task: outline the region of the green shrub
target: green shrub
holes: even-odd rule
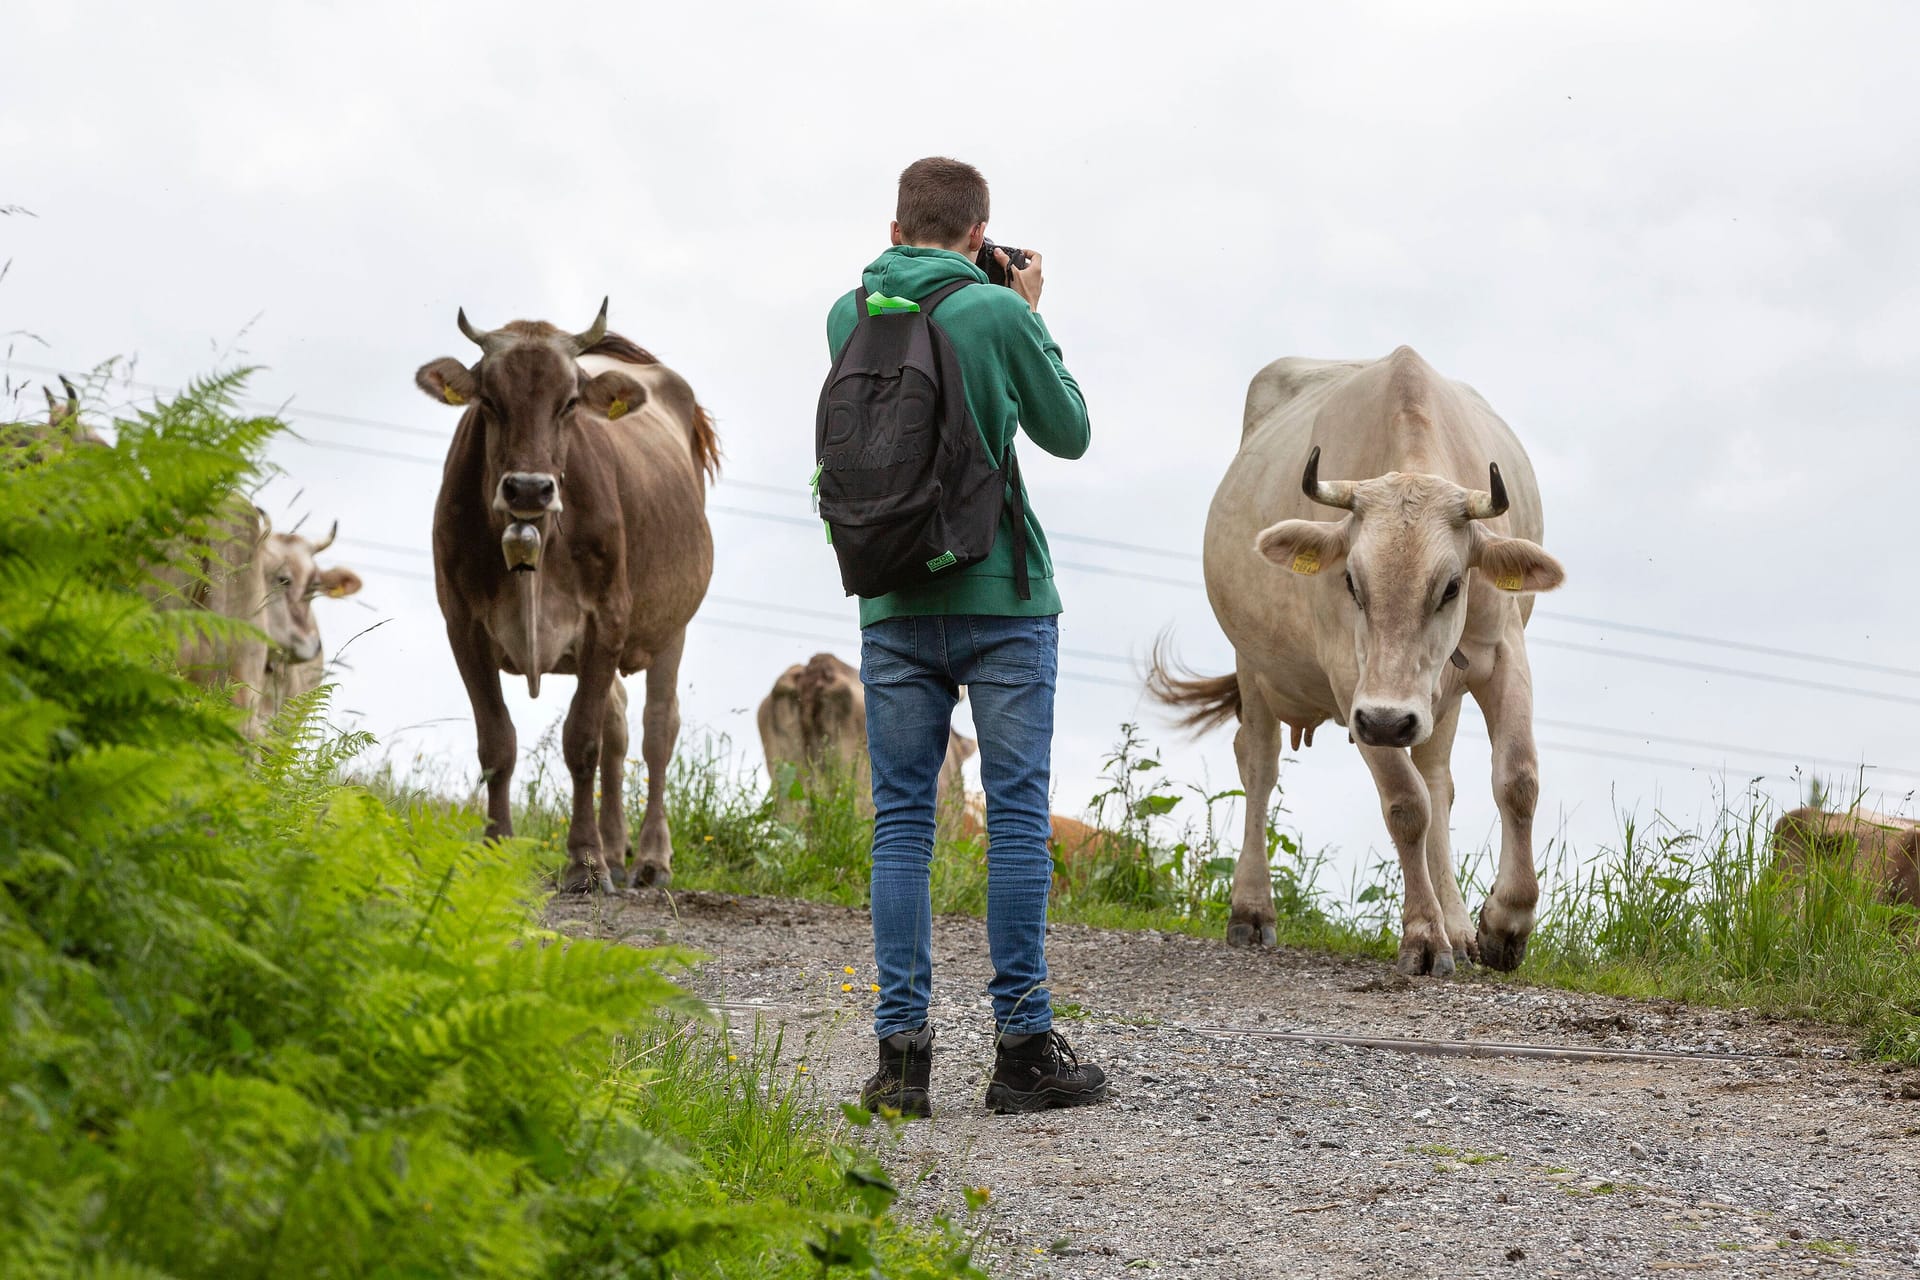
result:
[[[697,1007],[665,976],[677,957],[540,929],[542,849],[532,840],[482,844],[470,811],[432,802],[389,803],[335,777],[365,740],[325,738],[311,716],[324,694],[283,716],[265,744],[247,745],[225,694],[192,686],[170,670],[189,616],[156,611],[132,582],[170,557],[254,471],[252,460],[277,424],[230,413],[239,377],[208,382],[120,427],[114,447],[0,459],[0,1133],[0,1276],[630,1276],[688,1267],[719,1275],[820,1274],[815,1247],[874,1256],[897,1274],[964,1271],[944,1237],[912,1233],[884,1219],[891,1188],[841,1149],[772,1079],[765,1054],[736,1065]],[[778,1155],[740,1164],[741,1153],[774,1145]]]

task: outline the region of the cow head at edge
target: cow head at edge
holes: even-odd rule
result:
[[[1349,512],[1339,521],[1285,520],[1260,532],[1255,548],[1270,561],[1302,576],[1341,574],[1340,600],[1351,625],[1359,678],[1352,693],[1349,727],[1358,741],[1372,746],[1411,747],[1427,740],[1433,729],[1433,706],[1447,662],[1459,644],[1465,625],[1470,571],[1499,591],[1518,594],[1552,590],[1564,582],[1563,566],[1535,542],[1490,532],[1480,523],[1505,513],[1509,502],[1497,464],[1489,464],[1489,490],[1469,490],[1437,476],[1395,473],[1362,481],[1321,481],[1317,474],[1320,449],[1311,450],[1302,479],[1302,490],[1315,502]]]
[[[430,397],[455,406],[473,405],[484,435],[487,497],[491,510],[502,520],[536,521],[562,511],[567,458],[575,415],[582,412],[605,418],[619,418],[645,401],[645,387],[626,374],[612,370],[588,378],[575,361],[606,337],[608,304],[605,299],[590,329],[573,335],[541,321],[514,321],[492,332],[474,329],[460,309],[456,319],[461,332],[481,349],[481,357],[471,368],[450,357],[437,358],[416,371],[416,384]]]
[[[337,521],[324,539],[314,542],[298,534],[270,534],[263,539],[260,555],[269,595],[263,624],[274,647],[296,662],[311,661],[322,653],[322,639],[310,605],[316,597],[344,598],[360,591],[363,581],[350,569],[338,566],[320,569],[316,557],[331,545],[337,532]]]

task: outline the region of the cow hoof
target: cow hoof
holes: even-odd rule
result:
[[[1479,935],[1479,948],[1481,961],[1495,970],[1510,972],[1518,968],[1526,954],[1528,939],[1524,936],[1490,933],[1483,930]]]
[[[611,881],[605,872],[595,867],[570,865],[567,869],[562,886],[564,892],[584,894],[611,891]]]
[[[672,873],[669,867],[648,863],[639,863],[633,867],[628,882],[629,886],[636,889],[669,887],[672,880]]]
[[[1233,947],[1272,947],[1276,941],[1276,930],[1272,923],[1235,920],[1230,922],[1226,937],[1229,945]]]
[[[1455,961],[1452,951],[1443,948],[1437,949],[1418,942],[1403,942],[1395,969],[1407,976],[1429,975],[1439,978],[1451,977],[1455,971]]]

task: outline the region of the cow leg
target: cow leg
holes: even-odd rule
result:
[[[1480,913],[1478,943],[1483,962],[1497,969],[1510,971],[1521,964],[1534,923],[1539,890],[1533,855],[1531,828],[1538,797],[1538,765],[1532,727],[1531,675],[1522,636],[1516,626],[1499,644],[1491,676],[1470,689],[1485,718],[1492,747],[1492,786],[1501,821],[1501,855],[1494,886]]]
[[[610,893],[614,888],[596,822],[596,793],[603,738],[612,701],[611,689],[617,678],[614,654],[597,644],[590,630],[579,665],[577,688],[562,730],[562,751],[573,785],[573,800],[567,840],[568,864],[563,885],[569,891],[583,892],[596,889]]]
[[[667,776],[680,725],[677,691],[677,675],[684,649],[684,630],[655,655],[646,673],[646,693],[642,725],[643,732],[642,751],[647,773],[647,805],[639,835],[637,857],[631,870],[629,883],[635,887],[664,887],[672,881],[672,850],[670,829],[664,799]]]
[[[624,882],[631,845],[624,812],[624,771],[629,747],[628,698],[623,682],[616,673],[611,685],[601,738],[599,804],[599,834],[602,853],[610,874],[616,884]]]
[[[1455,793],[1449,762],[1459,721],[1460,705],[1457,697],[1438,719],[1428,741],[1411,749],[1410,758],[1421,776],[1428,795],[1429,817],[1425,839],[1425,859],[1430,879],[1439,899],[1446,932],[1457,959],[1479,960],[1474,928],[1462,898],[1450,850],[1450,815]]]
[[[1400,972],[1410,975],[1430,973],[1438,978],[1452,975],[1455,965],[1444,924],[1442,908],[1428,866],[1426,852],[1431,813],[1426,785],[1406,749],[1361,746],[1360,751],[1374,777],[1385,820],[1403,872],[1403,930],[1397,965]]]
[[[517,735],[502,693],[500,673],[484,629],[467,621],[448,621],[449,643],[468,695],[475,722],[478,758],[482,779],[488,791],[486,835],[488,839],[511,837],[510,786],[517,754]]]
[[[1269,863],[1268,830],[1269,805],[1279,775],[1280,723],[1271,710],[1252,675],[1241,672],[1241,722],[1233,741],[1244,797],[1245,812],[1242,848],[1233,874],[1227,941],[1234,946],[1273,945],[1276,940],[1276,920]]]

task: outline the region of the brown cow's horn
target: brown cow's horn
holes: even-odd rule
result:
[[[58,376],[62,387],[66,394],[66,414],[71,418],[77,418],[80,411],[80,397],[72,382],[63,374]]]
[[[465,316],[463,307],[457,312],[457,323],[463,335],[480,347],[485,355],[493,355],[509,343],[510,338],[495,331],[480,331],[475,329]]]
[[[1497,463],[1489,463],[1489,491],[1468,491],[1466,514],[1469,520],[1489,519],[1499,517],[1509,509],[1509,498]]]
[[[1302,479],[1302,491],[1314,502],[1351,511],[1355,504],[1352,481],[1322,482],[1317,478],[1320,450],[1317,445],[1311,450]]]
[[[573,335],[570,340],[575,355],[583,354],[596,345],[605,337],[607,330],[607,316],[609,299],[603,296],[603,302],[591,327],[585,332]]]
[[[337,534],[337,519],[330,527],[329,532],[325,538],[311,545],[311,552],[316,555],[330,547],[334,541]]]

